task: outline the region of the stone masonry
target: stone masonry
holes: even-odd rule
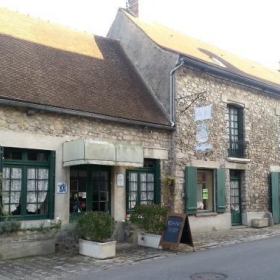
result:
[[[183,211],[184,207],[183,203],[184,189],[184,174],[185,166],[189,166],[192,160],[214,161],[219,162],[221,168],[227,168],[227,150],[228,141],[227,128],[228,123],[227,116],[227,104],[238,104],[244,107],[244,139],[247,143],[246,151],[246,158],[250,160],[246,164],[245,176],[242,180],[242,212],[264,212],[269,211],[269,176],[272,166],[279,166],[279,115],[276,109],[280,104],[279,100],[260,90],[254,89],[191,69],[184,68],[177,72],[176,79],[177,109],[177,129],[173,136],[173,140],[175,144],[174,160],[175,164],[174,172],[177,179],[177,183],[175,193],[175,210],[179,212]],[[196,140],[197,124],[194,120],[194,106],[204,106],[213,104],[212,111],[212,120],[203,121],[209,126],[209,142],[213,147],[213,151],[202,153],[196,152],[195,148],[197,144]],[[196,96],[204,91],[205,100],[198,99],[186,112],[183,112]],[[227,202],[229,202],[229,173],[227,169]],[[229,204],[226,209],[229,211]]]

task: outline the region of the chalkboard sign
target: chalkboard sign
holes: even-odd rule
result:
[[[186,214],[168,213],[166,221],[165,229],[161,237],[160,245],[164,247],[167,247],[178,248],[179,244],[182,243],[187,244],[193,247],[194,249],[189,223],[188,217]]]

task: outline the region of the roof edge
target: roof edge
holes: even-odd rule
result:
[[[277,97],[280,97],[280,87],[274,87],[270,85],[263,82],[258,81],[254,79],[249,78],[245,76],[241,75],[228,71],[225,69],[221,69],[214,66],[210,65],[205,62],[200,62],[202,61],[194,59],[186,56],[181,56],[181,58],[180,59],[184,61],[184,65],[187,66],[192,66],[201,70],[212,72],[214,74],[227,78],[235,80],[241,83],[246,86],[252,86],[255,88],[267,91],[273,95],[277,95]]]
[[[11,106],[22,107],[36,110],[40,110],[54,113],[72,115],[76,116],[92,118],[102,120],[109,121],[113,121],[126,124],[137,125],[154,128],[169,130],[175,130],[175,128],[173,127],[161,124],[147,122],[127,119],[104,115],[86,112],[87,111],[79,111],[71,109],[61,108],[63,107],[57,107],[46,105],[36,104],[27,102],[17,101],[9,99],[0,98],[0,105],[6,105]]]

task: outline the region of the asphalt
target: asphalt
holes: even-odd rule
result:
[[[276,236],[271,238],[219,248],[202,252],[198,252],[174,256],[167,258],[144,262],[132,265],[127,265],[107,271],[97,272],[90,273],[82,276],[83,280],[95,279],[102,280],[108,279],[121,280],[131,279],[138,280],[148,279],[151,280],[167,280],[198,279],[202,280],[227,279],[262,280],[267,279],[276,280],[280,279],[280,260],[279,256],[280,250],[280,236]],[[80,276],[67,278],[70,280],[80,279]]]

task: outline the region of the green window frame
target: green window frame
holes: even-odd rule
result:
[[[197,192],[198,194],[198,190],[197,183],[198,185],[197,175],[198,171],[197,167],[190,166],[186,166],[185,169],[185,213],[190,215],[194,215],[198,213],[209,212],[209,211],[198,211],[197,207],[198,197]],[[213,211],[210,212],[224,213],[226,206],[226,196],[225,173],[225,169],[204,169],[207,170],[211,170],[214,175],[213,194],[214,204]]]
[[[4,220],[8,217],[15,220],[53,219],[54,214],[54,191],[55,169],[55,151],[36,150],[13,148],[5,147],[1,147],[1,161],[2,187],[0,193],[0,220]]]
[[[91,165],[82,165],[78,166],[72,166],[70,169],[70,198],[69,211],[71,216],[73,216],[73,220],[75,220],[75,215],[78,214],[91,211],[104,211],[110,213],[111,211],[111,167],[107,166]]]
[[[245,153],[244,130],[244,116],[243,107],[241,107],[234,105],[229,104],[228,107],[228,134],[229,138],[228,151],[228,155],[232,157],[243,158]]]
[[[160,160],[144,159],[144,168],[133,169],[127,170],[126,175],[126,213],[133,213],[135,205],[148,204],[160,204],[161,202],[160,164]]]

